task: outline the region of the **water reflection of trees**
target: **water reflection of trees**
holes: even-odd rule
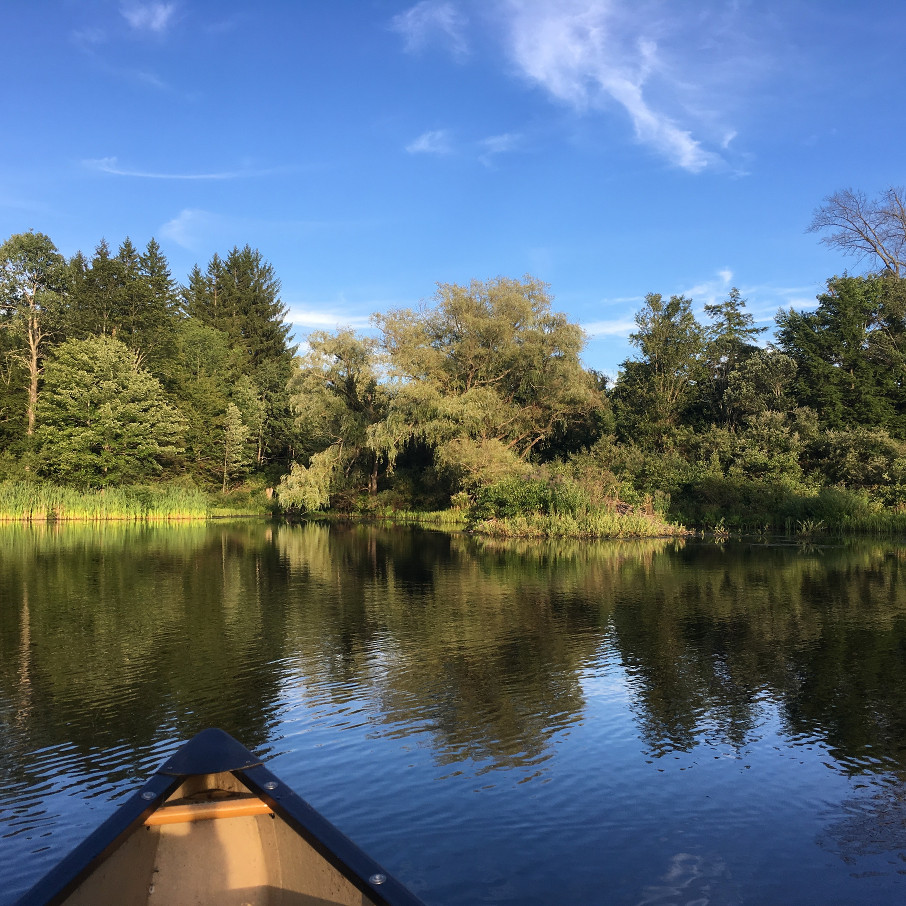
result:
[[[339,681],[322,695],[354,694],[347,681],[357,676],[381,694],[385,721],[431,726],[441,759],[486,758],[495,763],[519,763],[542,758],[550,738],[583,713],[580,673],[607,646],[614,645],[628,674],[639,725],[652,754],[691,748],[703,740],[743,748],[764,719],[766,702],[777,708],[790,735],[823,738],[850,770],[901,766],[906,752],[906,591],[903,568],[906,551],[881,543],[811,549],[770,545],[704,546],[672,541],[608,544],[507,544],[420,531],[396,532],[361,526],[281,531],[276,542],[305,594],[289,619],[299,673],[314,687],[325,674]]]
[[[766,697],[777,703],[790,734],[822,737],[850,768],[902,765],[906,738],[906,594],[903,567],[905,551],[885,544],[859,544],[805,552],[791,547],[701,547],[661,559],[644,586],[625,586],[614,608],[614,621],[620,654],[635,676],[642,725],[654,752],[690,747],[709,730],[732,744],[742,745],[759,719],[760,704]]]
[[[757,733],[767,700],[777,709],[791,734],[823,738],[850,770],[900,769],[906,757],[906,550],[882,543],[809,550],[780,547],[693,545],[680,542],[508,544],[415,529],[392,530],[369,526],[275,526],[253,522],[211,526],[4,527],[0,577],[0,733],[21,754],[66,743],[85,756],[125,744],[138,754],[211,723],[223,726],[253,746],[265,743],[289,675],[308,699],[335,709],[363,700],[384,734],[429,731],[439,761],[452,763],[469,757],[487,766],[536,764],[549,754],[551,740],[586,713],[582,679],[606,653],[615,655],[626,671],[639,727],[651,752],[661,754],[708,740],[742,747]]]
[[[262,605],[282,573],[274,549],[259,526],[206,527],[202,525],[134,526],[112,524],[104,526],[3,526],[0,590],[0,731],[8,743],[6,764],[21,764],[17,755],[62,745],[73,747],[85,759],[109,749],[124,750],[136,760],[175,735],[185,737],[210,724],[225,726],[255,746],[267,740],[267,718],[274,710],[277,694],[271,652],[282,645],[283,625],[263,618]]]
[[[577,645],[575,628],[587,622],[589,613],[561,596],[534,570],[522,568],[514,574],[506,562],[476,556],[467,539],[424,531],[387,531],[371,527],[325,528],[280,531],[277,543],[292,569],[298,594],[289,624],[297,666],[310,695],[324,695],[338,701],[357,692],[347,681],[355,676],[370,684],[379,698],[383,721],[406,732],[414,726],[430,728],[439,760],[488,759],[494,764],[531,762],[542,756],[549,737],[578,713],[583,704],[577,669],[583,653],[590,655],[597,643],[593,636],[586,646]]]

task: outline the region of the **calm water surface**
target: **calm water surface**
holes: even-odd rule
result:
[[[881,542],[812,547],[778,544],[608,543],[500,544],[436,532],[363,526],[283,526],[252,522],[178,527],[4,527],[0,533],[0,902],[9,903],[115,808],[179,743],[207,725],[221,726],[269,760],[272,769],[430,904],[615,904],[896,903],[906,897],[906,546]]]

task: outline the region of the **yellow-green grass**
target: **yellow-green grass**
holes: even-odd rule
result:
[[[70,521],[99,521],[194,520],[208,518],[209,498],[201,490],[172,485],[142,486],[96,490],[80,490],[46,483],[0,481],[0,521],[34,521],[47,520]]]
[[[388,510],[384,511],[376,511],[370,514],[371,517],[392,522],[407,523],[415,522],[437,526],[454,528],[463,527],[466,523],[466,511],[455,509],[432,511]]]
[[[471,527],[475,533],[497,537],[550,538],[629,538],[677,536],[687,534],[687,530],[682,526],[666,522],[657,516],[635,513],[621,513],[606,511],[597,511],[580,515],[531,513],[505,518],[495,518],[476,523]]]

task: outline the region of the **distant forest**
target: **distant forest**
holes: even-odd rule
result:
[[[91,255],[62,256],[48,236],[34,231],[13,235],[0,246],[0,481],[44,481],[85,490],[162,482],[220,492],[274,489],[284,510],[383,513],[398,510],[460,510],[474,519],[511,519],[528,513],[570,516],[598,512],[655,514],[691,525],[746,528],[855,523],[906,509],[906,217],[902,190],[890,190],[874,200],[848,190],[828,197],[811,224],[829,245],[870,259],[869,273],[830,277],[814,311],[778,311],[773,335],[755,324],[738,289],[704,309],[704,324],[693,313],[693,299],[650,293],[635,316],[634,351],[613,382],[582,365],[583,331],[554,309],[548,286],[530,276],[438,285],[434,297],[417,308],[375,313],[373,333],[314,331],[296,356],[274,269],[255,248],[236,248],[193,269],[181,286],[153,238],[142,251],[126,238],[115,252],[103,240]]]

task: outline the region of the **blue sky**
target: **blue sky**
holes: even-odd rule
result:
[[[11,0],[5,5],[0,64],[5,70],[4,125],[0,149],[0,238],[32,228],[49,234],[63,253],[90,252],[103,236],[115,247],[127,234],[139,246],[156,236],[180,282],[194,263],[248,242],[275,266],[299,340],[315,327],[366,326],[371,313],[430,299],[436,283],[531,274],[550,283],[556,306],[589,332],[586,364],[612,373],[631,351],[626,339],[646,292],[687,293],[699,309],[738,285],[757,319],[768,324],[779,307],[810,305],[829,275],[860,268],[805,232],[814,209],[830,192],[850,186],[870,194],[906,182],[906,131],[900,90],[906,79],[906,7],[901,0],[635,0],[337,0],[243,3],[224,0]]]

